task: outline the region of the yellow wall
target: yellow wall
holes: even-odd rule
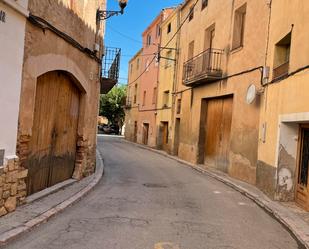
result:
[[[264,180],[259,183],[261,189],[268,193],[274,194],[275,199],[287,201],[294,200],[294,196],[297,176],[297,160],[299,124],[304,123],[309,123],[309,69],[300,71],[294,75],[294,72],[309,65],[309,33],[307,32],[309,23],[309,2],[298,0],[294,1],[282,0],[272,0],[272,11],[270,23],[269,44],[268,49],[267,64],[270,68],[270,77],[265,83],[264,93],[262,96],[262,103],[260,125],[260,136],[258,156],[258,173]],[[276,56],[275,49],[275,45],[285,36],[292,31],[290,52],[289,77],[281,80],[273,81],[273,75],[274,61]],[[266,130],[261,128],[266,126]]]
[[[233,113],[230,142],[230,151],[229,158],[230,164],[227,171],[230,175],[248,182],[255,184],[258,138],[259,112],[260,107],[258,101],[250,105],[246,104],[245,99],[247,89],[250,84],[254,84],[258,89],[260,86],[261,73],[258,69],[238,76],[215,82],[205,84],[190,90],[182,84],[183,65],[188,59],[188,47],[190,42],[194,40],[194,56],[204,51],[204,33],[207,28],[215,24],[215,35],[213,48],[222,49],[223,53],[221,67],[223,71],[223,77],[228,76],[264,65],[265,59],[268,16],[269,14],[269,6],[263,1],[257,1],[251,0],[245,1],[241,0],[233,1],[218,0],[216,1],[209,1],[208,6],[202,10],[200,0],[196,6],[193,20],[185,22],[180,35],[180,54],[178,70],[179,78],[177,82],[177,86],[178,98],[182,98],[182,106],[181,115],[177,115],[181,119],[180,132],[179,156],[184,159],[196,163],[204,163],[200,161],[201,150],[201,133],[200,129],[204,121],[201,116],[202,106],[202,100],[217,97],[228,95],[233,95]],[[247,3],[245,31],[244,38],[244,46],[235,50],[231,51],[231,45],[233,30],[234,11],[245,3]],[[195,1],[187,1],[181,12],[181,18],[183,21],[188,14],[191,6]],[[259,25],[256,24],[259,19]]]
[[[260,143],[259,150],[259,159],[275,167],[276,159],[278,121],[279,115],[292,113],[309,112],[309,75],[307,70],[282,81],[266,86],[265,93],[263,96],[263,107],[261,111],[261,123],[267,122],[266,143]],[[309,27],[309,3],[305,1],[299,0],[293,1],[293,5],[289,0],[274,0],[272,4],[272,11],[267,64],[270,68],[270,76],[269,81],[272,81],[272,73],[274,57],[274,48],[276,43],[288,33],[291,31],[293,23],[290,59],[290,65],[289,72],[293,72],[299,68],[309,65],[309,32],[304,31]]]
[[[125,124],[125,138],[131,141],[134,141],[134,127],[135,121],[138,121],[138,110],[140,99],[139,95],[140,81],[139,79],[135,81],[138,78],[142,71],[142,59],[141,57],[142,53],[142,49],[137,52],[137,54],[130,60],[129,65],[128,78],[127,97],[126,104],[127,108],[125,110],[126,115]],[[136,102],[134,103],[135,86],[137,86],[136,97]]]
[[[175,66],[175,61],[161,58],[159,64],[159,78],[157,100],[157,117],[156,121],[157,131],[157,145],[160,149],[162,142],[162,130],[160,130],[160,126],[161,122],[168,122],[169,126],[169,133],[168,150],[171,151],[172,141],[172,120],[173,96],[172,94],[174,90]],[[179,8],[177,8],[161,25],[161,47],[167,47],[166,49],[162,49],[160,53],[162,57],[168,57],[170,52],[170,59],[176,59],[177,53],[175,49],[177,48],[177,42],[178,36],[171,40],[171,39],[175,34],[178,28]],[[164,106],[164,92],[169,90],[168,101]],[[171,31],[168,33],[167,31],[169,23],[171,26]],[[172,48],[174,49],[167,49]]]

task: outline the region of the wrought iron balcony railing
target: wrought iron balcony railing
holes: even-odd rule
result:
[[[220,79],[222,76],[221,62],[222,58],[223,50],[217,49],[213,49],[211,48],[201,53],[184,63],[183,74],[183,85],[189,85],[205,83],[211,82]]]
[[[286,61],[286,62],[278,66],[273,69],[273,79],[278,79],[283,77],[287,75],[288,75],[289,69],[289,61]]]
[[[118,83],[120,66],[121,50],[122,49],[118,48],[105,47],[104,54],[102,60],[102,68],[101,89],[101,94],[107,93],[108,91],[112,89],[114,85]]]

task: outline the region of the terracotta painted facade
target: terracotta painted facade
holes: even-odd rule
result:
[[[143,33],[143,49],[141,63],[142,72],[144,72],[140,78],[139,97],[139,110],[138,125],[137,142],[146,144],[152,147],[156,147],[156,136],[157,132],[156,123],[156,114],[157,94],[158,84],[159,68],[159,64],[154,58],[153,54],[158,53],[158,48],[161,44],[160,27],[161,23],[166,19],[173,10],[168,8],[161,11],[161,12],[157,17],[148,27]]]

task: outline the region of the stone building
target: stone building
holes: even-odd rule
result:
[[[168,47],[177,47],[175,55],[167,49],[160,50],[160,57],[176,56],[176,76],[172,77],[172,68],[168,62],[161,58],[159,66],[159,80],[154,89],[154,95],[146,95],[146,103],[156,102],[156,107],[149,106],[150,110],[155,112],[152,116],[156,121],[156,141],[152,140],[148,145],[164,149],[168,152],[190,162],[223,171],[231,176],[255,185],[273,199],[283,201],[294,201],[305,209],[309,210],[309,100],[308,80],[309,60],[307,55],[309,51],[309,35],[306,31],[309,24],[309,3],[299,0],[291,2],[278,0],[266,1],[244,0],[227,1],[187,0],[180,6],[178,24],[180,31]],[[161,23],[161,46],[169,39],[168,31],[176,20],[176,11]],[[148,84],[147,93],[155,85]],[[139,111],[139,118],[144,115],[142,119],[146,120],[146,116]],[[138,142],[142,142],[142,133],[139,129],[140,135]],[[141,102],[144,89],[140,88]],[[138,127],[144,128],[141,121]],[[148,79],[146,73],[142,79]],[[145,80],[141,85],[149,81]]]
[[[264,92],[261,99],[260,136],[258,156],[257,175],[257,186],[270,196],[278,200],[287,201],[295,201],[304,208],[309,211],[309,173],[308,169],[309,161],[309,85],[309,33],[307,32],[309,25],[309,2],[300,0],[290,1],[272,0],[270,25],[266,64],[269,68],[269,76],[264,82]]]
[[[127,95],[125,112],[126,118],[125,123],[126,121],[125,130],[125,138],[130,141],[137,142],[138,123],[138,119],[140,100],[139,96],[140,94],[139,87],[140,89],[140,79],[138,78],[141,73],[143,68],[142,65],[142,58],[141,56],[143,52],[141,48],[136,54],[129,62],[128,82],[129,82],[127,89]]]
[[[160,45],[161,36],[160,35],[160,26],[163,21],[173,12],[173,8],[167,8],[162,10],[160,14],[156,17],[143,33],[143,54],[141,62],[142,72],[140,79],[139,97],[140,99],[139,104],[139,114],[137,137],[137,142],[145,144],[155,148],[156,145],[156,111],[157,95],[159,64],[155,57],[154,59],[154,54],[158,52],[158,49]],[[133,82],[129,82],[130,85]]]
[[[246,94],[248,87],[252,84],[257,88],[261,88],[261,77],[265,60],[267,41],[267,31],[270,8],[266,1],[244,0],[227,1],[223,0],[211,1],[203,0],[199,1],[189,0],[183,4],[181,11],[181,20],[184,24],[181,29],[179,46],[180,50],[178,73],[179,77],[176,86],[177,102],[181,103],[181,110],[176,116],[175,128],[176,150],[180,158],[207,167],[211,167],[229,174],[229,175],[252,184],[256,184],[256,171],[258,147],[259,123],[260,106],[258,102],[250,105],[246,103]]]
[[[16,155],[16,147],[18,123],[18,119],[20,96],[22,77],[22,68],[24,52],[25,27],[28,14],[27,8],[28,4],[28,0],[20,0],[16,1],[10,0],[2,0],[0,3],[0,67],[1,82],[0,101],[0,115],[2,119],[0,125],[0,212],[0,216],[15,210],[17,202],[22,202],[25,197],[25,191],[26,187],[24,178],[27,176],[27,171],[20,167],[18,158]]]
[[[160,26],[161,32],[161,49],[159,57],[159,77],[157,95],[156,121],[157,133],[157,147],[171,153],[173,138],[172,134],[174,107],[176,105],[173,93],[175,90],[175,86],[177,78],[176,70],[178,53],[179,33],[176,33],[179,25],[180,12],[180,8],[178,6]]]
[[[1,19],[0,25],[1,49],[0,69],[6,91],[4,96],[1,91],[0,104],[7,107],[0,110],[1,116],[5,117],[6,123],[1,124],[2,129],[0,147],[0,216],[12,211],[25,200],[27,196],[70,178],[80,179],[94,172],[95,166],[97,119],[99,99],[101,84],[101,63],[103,47],[104,22],[97,21],[97,9],[105,8],[105,0],[87,1],[71,1],[66,0],[56,1],[41,0],[17,1],[4,0],[0,3]]]

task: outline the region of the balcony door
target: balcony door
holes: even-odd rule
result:
[[[215,32],[215,26],[214,24],[205,30],[204,51],[208,51],[209,52],[204,53],[203,64],[203,71],[209,70],[211,69],[211,65],[212,57],[211,59],[212,53],[212,49],[214,44]]]

